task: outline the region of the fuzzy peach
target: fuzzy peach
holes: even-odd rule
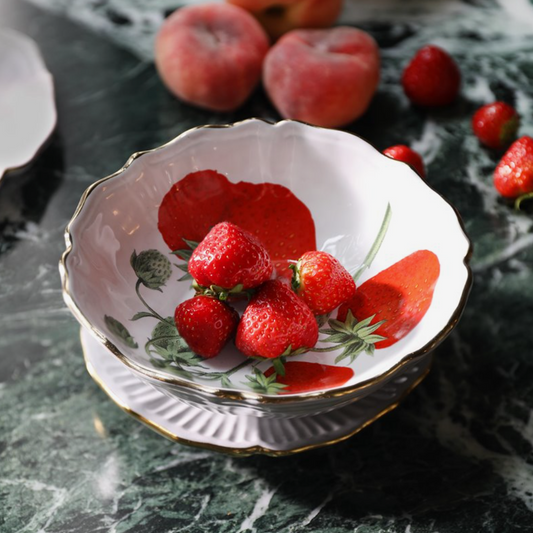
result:
[[[269,97],[281,115],[286,118],[296,119],[324,127],[337,127],[350,123],[365,112],[375,92],[379,81],[380,63],[378,46],[372,37],[364,31],[349,27],[337,27],[324,30],[294,30],[285,35],[271,48],[264,62],[263,81]]]
[[[268,36],[253,16],[241,8],[228,4],[211,3],[185,7],[178,10],[168,17],[158,32],[155,45],[155,60],[157,69],[162,80],[169,90],[179,98],[194,105],[216,111],[230,111],[236,109],[248,98],[260,79],[263,60],[269,48]]]
[[[332,26],[339,16],[342,6],[342,0],[226,0],[232,4],[237,5],[251,12],[259,21],[271,37],[276,39],[290,30],[300,28],[326,28]]]

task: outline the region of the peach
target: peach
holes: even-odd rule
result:
[[[263,70],[263,81],[270,99],[283,117],[294,119],[325,127],[337,127],[350,123],[365,112],[379,83],[380,62],[378,46],[372,37],[364,31],[348,27],[337,27],[324,30],[294,30],[285,35],[271,48],[265,60]]]
[[[237,5],[251,12],[259,21],[271,37],[276,39],[290,30],[300,28],[324,28],[332,26],[339,16],[342,6],[342,0],[226,0],[232,4]]]
[[[168,17],[157,34],[155,46],[155,57],[156,67],[162,80],[170,91],[185,102],[214,111],[231,111],[240,106],[249,96],[260,80],[263,60],[269,48],[268,36],[253,16],[239,7],[227,4],[212,3],[185,7],[178,10]]]

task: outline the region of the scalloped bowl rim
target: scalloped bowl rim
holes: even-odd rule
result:
[[[238,389],[221,389],[181,378],[158,369],[142,365],[133,360],[102,332],[91,324],[71,293],[70,275],[67,262],[76,244],[72,235],[72,228],[82,214],[88,198],[97,189],[110,180],[119,176],[128,170],[134,162],[147,155],[175,145],[192,134],[201,130],[238,128],[257,123],[265,124],[274,128],[282,128],[288,124],[322,131],[327,135],[331,132],[340,133],[364,143],[374,151],[374,156],[391,160],[371,146],[368,142],[354,134],[337,130],[331,130],[292,120],[285,120],[278,122],[271,122],[263,119],[251,118],[236,123],[220,125],[216,124],[200,126],[189,129],[168,142],[151,150],[137,152],[130,156],[122,168],[90,185],[83,194],[75,211],[65,230],[66,249],[60,260],[59,267],[62,283],[62,293],[67,306],[80,323],[94,334],[112,354],[142,377],[153,382],[162,382],[178,388],[192,389],[199,392],[239,403],[250,404],[289,403],[299,401],[311,401],[318,398],[330,398],[341,397],[370,388],[384,381],[412,360],[430,352],[448,336],[458,322],[466,304],[472,283],[472,272],[469,264],[472,253],[472,244],[466,233],[460,214],[445,198],[420,179],[426,189],[434,194],[452,210],[456,218],[459,229],[467,244],[467,250],[462,260],[466,275],[463,287],[455,309],[442,329],[435,334],[430,341],[419,348],[407,354],[397,363],[378,375],[351,385],[309,392],[278,395],[264,394]],[[406,163],[390,160],[395,164],[414,172]]]

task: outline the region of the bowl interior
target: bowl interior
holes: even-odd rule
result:
[[[159,320],[149,313],[172,318],[176,305],[194,294],[189,281],[177,281],[183,273],[175,266],[182,262],[171,253],[158,228],[158,213],[162,200],[173,185],[193,171],[211,169],[223,174],[232,183],[273,183],[285,186],[309,209],[314,222],[317,248],[334,254],[352,274],[358,271],[376,240],[389,205],[390,222],[381,245],[370,266],[363,271],[357,285],[418,250],[431,250],[441,265],[430,308],[418,325],[392,346],[335,362],[342,350],[298,355],[294,360],[349,367],[354,373],[348,381],[332,386],[345,389],[354,387],[383,375],[414,354],[441,341],[458,318],[465,301],[470,275],[466,261],[471,247],[454,209],[426,185],[410,167],[382,155],[363,140],[344,132],[321,129],[290,121],[271,124],[254,119],[228,127],[204,127],[187,132],[165,146],[136,158],[123,170],[99,182],[88,192],[68,229],[67,239],[71,247],[64,258],[66,298],[80,320],[113,346],[113,350],[138,370],[152,377],[184,383],[191,382],[216,389],[274,394],[273,390],[261,389],[252,370],[253,363],[227,375],[228,381],[214,375],[233,368],[246,360],[230,342],[219,357],[204,361],[194,357],[169,363],[165,350],[179,352],[181,344],[150,343]],[[171,278],[158,291],[137,283],[138,278],[130,263],[132,253],[155,249],[169,258],[173,266]],[[265,361],[256,367],[263,372],[272,365]],[[319,340],[319,347],[331,346]]]

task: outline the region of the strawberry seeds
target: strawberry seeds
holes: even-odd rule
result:
[[[287,189],[267,183],[258,185],[241,182],[233,189],[226,177],[213,170],[193,172],[172,187],[160,206],[158,228],[174,255],[186,263],[175,265],[186,274],[179,281],[192,278],[193,297],[177,305],[173,318],[165,319],[151,313],[168,325],[168,319],[193,357],[212,358],[217,356],[231,340],[244,356],[257,360],[252,365],[254,374],[246,376],[252,389],[267,393],[311,391],[343,384],[353,376],[353,368],[338,365],[346,359],[350,365],[363,351],[371,355],[377,350],[392,346],[416,327],[429,309],[440,273],[438,256],[428,250],[419,250],[397,262],[356,287],[356,281],[363,270],[369,267],[386,234],[390,217],[390,205],[386,209],[382,223],[368,256],[353,276],[333,255],[315,249],[314,225],[309,210]],[[276,196],[286,206],[290,204],[298,214],[292,220],[290,249],[286,245],[286,228],[273,234],[265,229],[265,219],[236,209],[243,198],[261,208],[254,211],[263,215],[269,211]],[[153,249],[131,256],[140,283],[157,290],[168,278],[168,266]],[[309,361],[287,361],[288,357],[310,352],[336,352],[335,366]],[[201,193],[195,180],[211,186],[209,198],[216,207],[213,212],[207,203],[196,213],[188,202]],[[262,373],[256,366],[260,361],[269,361],[272,366]],[[149,276],[152,263],[165,278]],[[224,213],[232,220],[211,221]],[[192,213],[196,218],[186,218],[183,211]],[[320,332],[324,335],[317,347]],[[244,225],[234,223],[242,218]],[[331,316],[337,310],[336,319]]]
[[[325,340],[335,343],[332,347],[313,349],[318,353],[343,348],[341,359],[347,357],[352,361],[362,351],[373,352],[375,348],[385,348],[399,341],[420,322],[430,307],[435,286],[440,274],[440,264],[436,254],[427,250],[418,250],[377,274],[357,288],[354,279],[336,258],[323,251],[307,251],[292,267],[294,274],[290,285],[278,279],[271,279],[274,272],[267,250],[255,236],[229,222],[223,222],[214,226],[192,253],[187,266],[197,295],[177,306],[174,317],[177,330],[193,351],[204,358],[214,358],[233,337],[238,350],[248,357],[273,360],[281,375],[285,375],[277,360],[288,356],[302,354],[315,348],[319,335],[318,318],[338,309],[337,319],[328,321],[332,329],[323,331],[331,336]],[[241,317],[230,303],[248,297],[248,303]]]
[[[286,284],[278,280],[272,280],[273,266],[267,250],[255,236],[229,222],[221,222],[213,227],[192,253],[188,261],[188,271],[192,275],[196,296],[176,307],[175,318],[176,326],[180,334],[195,352],[204,357],[212,357],[218,354],[229,340],[236,334],[236,347],[246,356],[272,359],[306,352],[316,345],[318,338],[318,326],[311,308]],[[331,307],[329,292],[335,295],[336,307],[353,295],[355,284],[349,273],[331,256],[323,252],[308,252],[331,258],[330,262],[335,268],[332,276],[328,271],[308,288],[306,294],[316,292],[315,300],[326,299],[326,305]],[[227,302],[243,296],[250,299],[240,321],[236,312]],[[339,286],[341,277],[343,285],[347,282],[353,290],[348,291],[340,298],[344,285]]]

